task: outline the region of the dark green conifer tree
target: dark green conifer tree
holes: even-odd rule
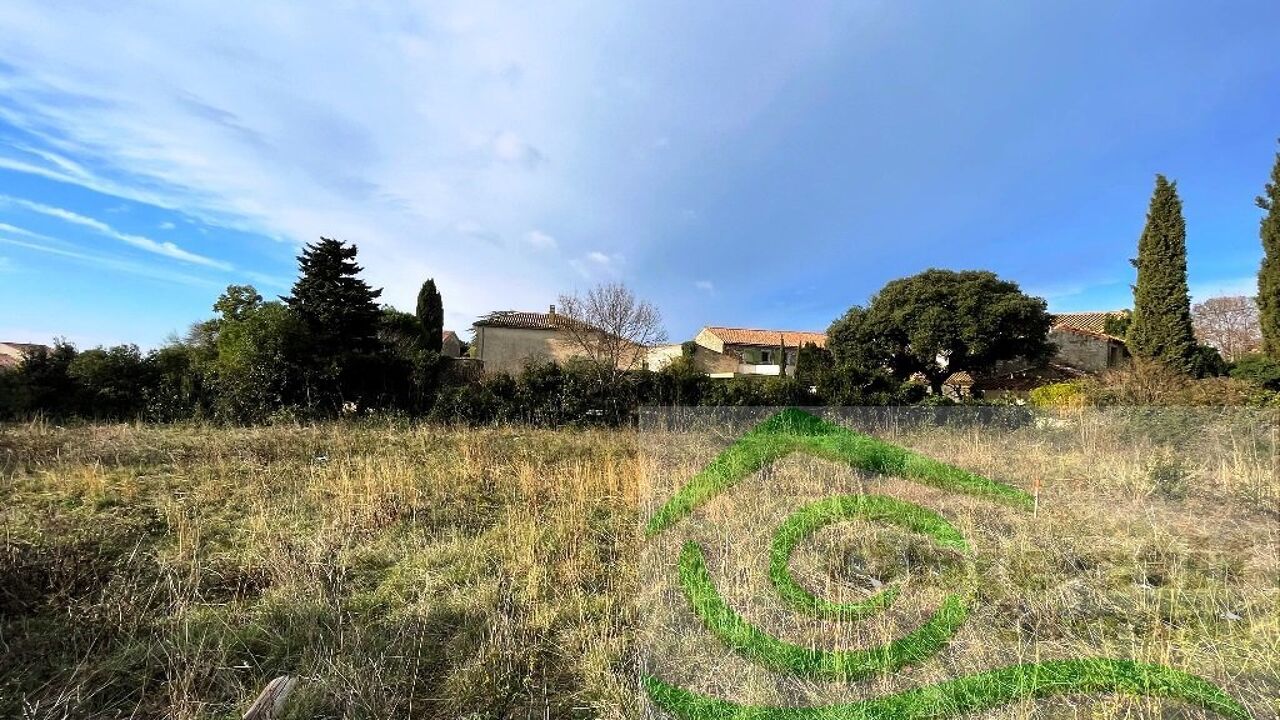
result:
[[[417,299],[416,313],[424,335],[425,347],[429,351],[440,352],[442,348],[443,330],[443,317],[442,298],[436,287],[433,279],[427,279],[421,286]]]
[[[1258,302],[1264,351],[1273,358],[1280,359],[1280,153],[1278,151],[1270,180],[1265,187],[1264,194],[1256,198],[1259,207],[1267,211],[1261,222],[1260,234],[1263,248],[1263,257],[1258,276]]]
[[[301,359],[308,372],[305,401],[308,405],[335,408],[348,401],[362,404],[367,382],[369,360],[378,350],[378,332],[381,311],[375,300],[382,294],[358,277],[362,269],[356,262],[357,247],[338,240],[322,237],[319,242],[308,244],[298,258],[300,273],[290,295],[282,299],[301,322],[307,333],[307,357]]]
[[[1194,371],[1198,350],[1192,327],[1187,276],[1185,222],[1175,183],[1171,183],[1162,175],[1157,175],[1144,229],[1139,242],[1138,257],[1132,261],[1137,270],[1133,317],[1128,330],[1128,346],[1134,356],[1156,360],[1173,368],[1187,372]]]

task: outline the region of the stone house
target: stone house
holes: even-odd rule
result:
[[[655,346],[648,351],[645,364],[648,369],[655,371],[661,370],[677,358],[688,355],[698,370],[714,377],[727,377],[735,375],[739,362],[738,358],[715,351],[693,342]]]
[[[442,333],[442,341],[441,354],[448,357],[457,358],[462,356],[462,343],[455,331],[445,329]]]
[[[591,328],[557,312],[552,304],[548,312],[502,311],[493,312],[473,323],[474,335],[473,341],[474,357],[482,363],[485,372],[494,373],[505,372],[515,374],[531,362],[546,361],[563,362],[572,358],[586,356],[582,344],[575,339],[572,329]],[[627,344],[631,350],[623,350],[628,357],[620,359],[619,367],[641,367],[644,359],[644,349]],[[636,359],[634,363],[625,363],[629,359]]]
[[[697,367],[712,377],[729,377],[751,375],[778,376],[784,363],[781,354],[785,353],[786,374],[793,376],[799,349],[804,344],[811,343],[820,347],[826,347],[826,335],[818,332],[737,328],[718,326],[706,326],[693,338],[692,357]],[[686,352],[680,344],[653,348],[648,355],[648,366],[653,370],[659,369]]]
[[[1054,315],[1048,338],[1054,349],[1048,363],[1032,363],[1024,359],[1003,362],[980,373],[954,372],[943,381],[942,394],[956,400],[972,397],[994,398],[1023,396],[1032,389],[1047,384],[1070,381],[1116,367],[1125,362],[1129,355],[1123,339],[1106,332],[1107,321],[1112,318],[1123,318],[1128,311],[1105,311],[1099,312],[1066,313]]]
[[[52,349],[42,344],[10,342],[0,342],[0,370],[14,368],[21,364],[29,353],[42,349],[47,352]]]
[[[1124,311],[1068,313],[1055,315],[1048,339],[1055,346],[1051,363],[1091,373],[1101,372],[1122,364],[1129,356],[1124,340],[1105,331],[1108,319],[1122,317],[1128,313]]]

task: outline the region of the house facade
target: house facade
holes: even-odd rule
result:
[[[42,349],[47,352],[52,349],[47,346],[41,344],[10,342],[0,342],[0,369],[15,368],[22,363],[28,354]]]
[[[667,345],[651,349],[648,356],[649,369],[658,370],[678,357],[689,353],[696,367],[712,377],[758,376],[779,376],[785,365],[787,375],[793,375],[800,346],[810,343],[820,347],[826,347],[826,337],[824,333],[801,331],[736,328],[717,326],[706,326],[694,337],[691,352],[681,345]]]
[[[564,362],[573,358],[589,356],[586,349],[607,346],[607,350],[615,351],[619,369],[641,368],[645,359],[645,349],[559,313],[553,304],[546,313],[518,311],[499,311],[491,313],[473,324],[474,334],[472,345],[474,357],[482,363],[484,372],[516,374],[531,362]],[[603,349],[597,355],[608,356],[609,352]]]
[[[696,343],[686,343],[656,346],[647,350],[645,366],[649,369],[655,371],[661,370],[677,358],[688,356],[696,368],[702,372],[715,377],[729,377],[735,375],[739,365],[738,358],[715,351]]]
[[[485,372],[494,373],[517,373],[530,363],[547,361],[562,362],[581,353],[566,330],[567,318],[556,313],[553,304],[547,313],[516,311],[496,311],[473,323],[475,357],[482,362]]]
[[[1101,312],[1066,313],[1056,315],[1048,337],[1054,348],[1051,363],[1091,373],[1101,372],[1121,365],[1129,356],[1124,340],[1106,332],[1108,320],[1122,318],[1127,315],[1127,311],[1105,311]]]
[[[462,356],[462,343],[456,332],[449,330],[443,330],[442,336],[441,354],[448,357],[457,358]]]

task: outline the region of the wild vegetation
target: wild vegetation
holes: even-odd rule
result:
[[[898,596],[896,585],[853,604],[824,602],[797,583],[788,569],[797,543],[823,526],[860,517],[895,525],[960,553],[965,571],[948,584],[961,587],[942,598],[936,609],[908,632],[871,648],[837,649],[785,640],[743,618],[718,591],[701,544],[693,540],[684,541],[678,561],[680,586],[694,614],[721,643],[765,668],[813,679],[851,681],[924,663],[938,653],[965,623],[980,585],[973,576],[969,547],[961,533],[944,518],[921,505],[875,494],[835,495],[802,506],[781,524],[769,549],[769,577],[784,603],[824,618],[859,621],[885,610]],[[645,678],[646,689],[661,707],[686,720],[717,717],[848,717],[939,718],[992,708],[1022,698],[1093,692],[1133,693],[1171,697],[1241,720],[1248,720],[1248,711],[1228,695],[1202,679],[1161,665],[1108,658],[1077,658],[1043,663],[1018,663],[888,696],[832,707],[743,706],[678,688],[650,675]],[[883,471],[950,491],[993,496],[1018,505],[1033,499],[1017,489],[899,449],[806,413],[786,409],[756,427],[713,461],[711,467],[737,467],[740,476],[778,457],[778,445],[826,458],[843,457],[855,468]],[[696,476],[666,504],[686,514],[732,484],[728,480],[709,487],[704,476]],[[734,461],[750,454],[760,459],[754,463]],[[666,519],[680,515],[662,511],[656,516]]]
[[[689,660],[720,658],[716,677],[660,676],[667,682],[747,704],[776,702],[772,681],[732,659],[690,613],[672,634],[654,623],[655,593],[680,592],[674,565],[650,566],[645,548],[670,539],[677,558],[680,539],[670,532],[646,542],[643,526],[665,499],[726,447],[718,431],[470,429],[364,421],[246,428],[196,425],[9,425],[0,430],[0,647],[0,717],[233,718],[272,677],[290,672],[302,680],[290,703],[290,717],[643,717],[640,674],[668,649]],[[805,704],[838,704],[982,672],[1032,654],[1046,660],[1101,656],[1172,666],[1217,684],[1258,718],[1277,712],[1279,669],[1276,441],[1256,419],[1175,414],[1139,432],[1134,420],[1085,412],[985,431],[971,425],[884,425],[872,435],[920,455],[1004,482],[1034,498],[1036,513],[907,481],[886,480],[866,487],[938,511],[971,541],[979,595],[967,622],[935,658],[862,683],[800,685]],[[745,571],[736,575],[718,541],[708,542],[707,570],[734,611],[773,632],[778,628],[758,599],[771,597],[766,533],[797,508],[759,499],[795,496],[796,486],[859,492],[870,480],[829,460],[791,458],[749,472],[732,490],[698,506],[689,519],[721,525]],[[882,616],[905,625],[945,596],[928,543],[854,519],[820,529],[797,545],[790,564],[797,581],[824,598],[849,602],[867,590],[846,559],[860,556],[885,584],[899,578],[915,590]],[[1083,703],[1092,717],[1117,718],[1173,706],[1176,701],[1099,694],[1038,702],[1049,718]],[[1029,706],[1014,703],[982,717],[1023,718]],[[820,647],[857,646],[857,637],[823,634]],[[894,630],[873,625],[871,640]],[[654,644],[654,632],[681,646]]]

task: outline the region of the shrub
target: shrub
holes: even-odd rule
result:
[[[1081,384],[1086,400],[1089,404],[1104,406],[1265,406],[1275,403],[1274,394],[1257,385],[1235,378],[1211,377],[1198,380],[1155,361],[1144,361],[1136,358],[1127,365]]]
[[[1200,344],[1196,348],[1191,360],[1191,370],[1193,375],[1200,378],[1222,376],[1228,373],[1229,366],[1216,348],[1208,345]]]
[[[1147,472],[1155,493],[1163,497],[1174,499],[1184,498],[1187,492],[1190,473],[1180,457],[1160,458],[1149,465]]]
[[[700,403],[710,384],[716,382],[699,370],[691,355],[676,359],[654,374],[652,400],[662,406],[694,406]]]
[[[1029,392],[1028,398],[1032,405],[1037,407],[1052,408],[1079,407],[1083,405],[1085,401],[1084,389],[1081,383],[1073,381],[1050,384],[1035,388]]]
[[[1258,353],[1244,356],[1235,362],[1230,371],[1230,377],[1249,382],[1270,390],[1280,390],[1280,360]]]

